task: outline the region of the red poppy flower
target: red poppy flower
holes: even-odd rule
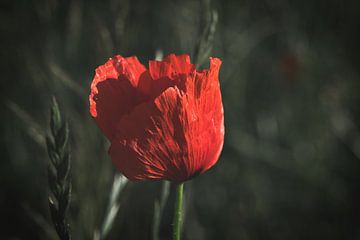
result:
[[[90,104],[90,113],[111,143],[109,153],[113,162],[120,172],[131,180],[152,179],[164,179],[176,182],[183,182],[207,170],[217,162],[222,148],[224,137],[224,124],[223,109],[218,74],[221,63],[219,58],[210,58],[210,70],[196,70],[188,55],[177,56],[172,54],[162,61],[149,61],[149,71],[134,57],[125,58],[119,55],[110,59],[103,65],[96,69],[96,74],[91,85]]]

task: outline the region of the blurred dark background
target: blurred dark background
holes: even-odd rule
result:
[[[216,31],[205,41],[212,49],[211,56],[220,57],[223,61],[220,77],[225,111],[226,138],[222,155],[217,165],[208,172],[186,183],[186,218],[183,231],[183,239],[192,240],[213,239],[266,240],[299,239],[360,239],[360,123],[360,74],[359,69],[360,1],[321,0],[311,1],[292,0],[184,1],[106,0],[102,1],[62,0],[5,0],[0,3],[1,94],[0,181],[0,239],[57,239],[51,224],[47,202],[49,194],[46,169],[49,162],[44,137],[48,131],[50,99],[55,94],[70,125],[71,139],[73,195],[69,217],[73,239],[95,239],[94,232],[102,225],[115,171],[107,154],[107,143],[88,113],[88,95],[95,68],[115,54],[126,56],[137,55],[144,64],[158,55],[190,53],[193,57],[203,42],[209,20],[217,17]],[[120,195],[120,208],[107,239],[152,239],[154,204],[161,194],[162,182],[158,181],[128,183]],[[174,192],[172,187],[159,228],[160,239],[170,239]]]

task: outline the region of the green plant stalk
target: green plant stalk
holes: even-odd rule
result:
[[[173,223],[173,240],[180,240],[181,229],[183,214],[182,209],[183,211],[183,193],[184,183],[181,183],[176,186],[176,192],[175,209]]]

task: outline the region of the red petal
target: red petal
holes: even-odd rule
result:
[[[121,172],[130,179],[167,179],[172,181],[181,182],[205,171],[215,164],[218,159],[223,144],[224,134],[223,110],[218,79],[218,73],[221,61],[217,59],[211,59],[210,71],[203,71],[187,77],[184,92],[175,87],[170,87],[152,102],[143,103],[134,108],[130,114],[125,116],[120,120],[116,136],[112,142],[109,152],[114,163]]]
[[[170,133],[174,131],[173,123],[168,121],[169,119],[162,115],[167,113],[162,111],[155,106],[155,102],[147,102],[137,106],[130,114],[125,116],[120,120],[117,134],[109,149],[109,153],[114,163],[123,174],[130,179],[161,179],[166,178],[167,173],[175,178],[180,176],[179,170],[176,166],[176,162],[172,164],[174,151],[176,151],[176,144]],[[175,105],[179,98],[179,91],[174,88],[169,88],[157,98],[165,99],[172,107],[166,109],[174,113]]]
[[[151,85],[150,89],[150,93],[148,95],[154,98],[160,95],[163,91],[169,87],[177,85],[181,85],[181,83],[188,74],[195,71],[195,67],[190,61],[190,57],[186,54],[178,56],[173,54],[168,55],[163,61],[149,61],[149,73],[152,80],[150,84]]]
[[[205,171],[217,162],[224,140],[223,110],[218,75],[221,61],[215,58],[211,59],[210,70],[196,71],[190,60],[188,55],[175,56],[171,54],[161,62],[150,60],[148,72],[135,57],[125,58],[117,56],[98,68],[91,86],[90,103],[90,111],[100,128],[111,141],[109,153],[114,163],[120,171],[130,179],[166,179],[177,182],[181,182]]]
[[[114,59],[110,59],[103,65],[96,69],[96,74],[91,85],[91,92],[89,97],[90,103],[90,113],[95,119],[98,125],[107,137],[111,139],[115,131],[115,128],[121,116],[132,109],[139,101],[139,95],[135,89],[138,85],[140,79],[146,70],[146,68],[140,63],[136,57],[124,58],[118,54]]]
[[[166,57],[163,61],[149,61],[149,70],[151,77],[155,80],[160,79],[165,77],[166,78],[171,79],[175,78],[180,74],[187,74],[195,70],[195,66],[190,62],[190,58],[189,56],[185,54],[178,56],[174,54],[170,54],[170,55]]]

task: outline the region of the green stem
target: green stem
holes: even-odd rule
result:
[[[173,240],[180,240],[180,233],[181,231],[182,219],[183,197],[183,189],[184,183],[181,183],[176,186],[176,193],[175,210],[173,222]]]

